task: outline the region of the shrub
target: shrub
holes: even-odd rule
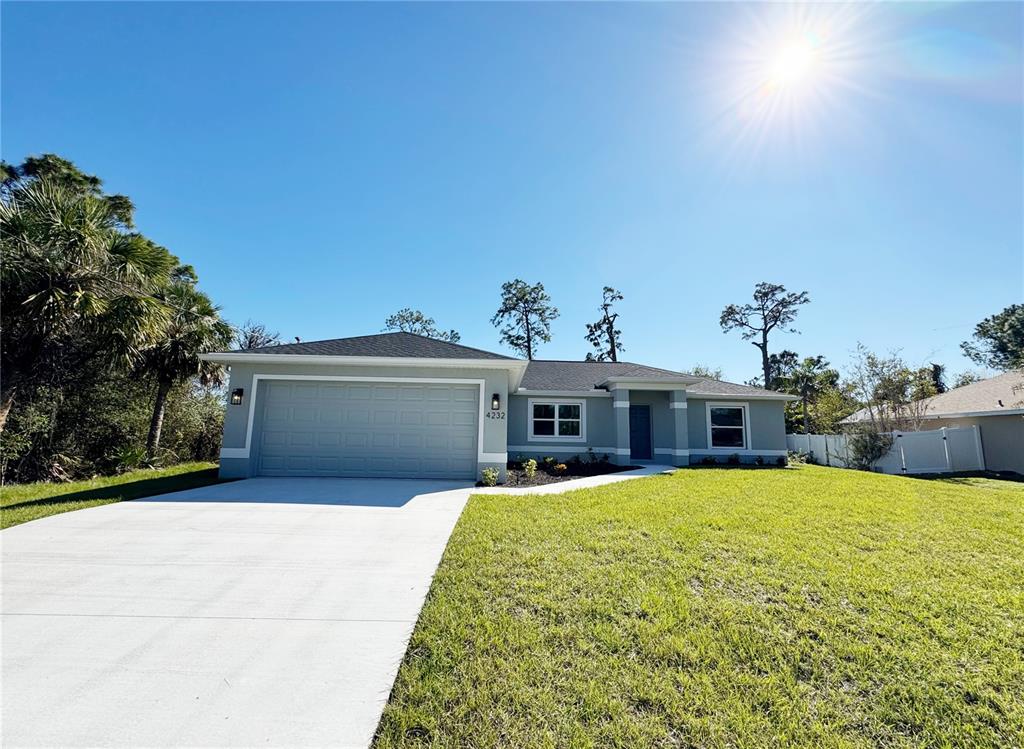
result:
[[[701,460],[701,465],[717,465],[717,460],[714,456],[710,455],[705,455]]]
[[[775,461],[777,466],[782,467],[786,467],[788,464],[788,460],[787,456],[778,456]]]
[[[556,458],[552,456],[548,456],[541,459],[546,468],[549,469],[554,466],[557,462]]]
[[[556,475],[562,475],[566,472],[568,467],[565,463],[558,463],[553,466],[553,470]]]
[[[733,453],[728,456],[727,460],[727,464],[733,466],[737,466],[741,464],[741,460],[738,453]]]
[[[875,463],[886,455],[893,446],[893,438],[891,434],[875,432],[868,430],[862,430],[851,435],[848,442],[848,447],[851,467],[862,470],[872,470]]]
[[[808,462],[808,458],[807,454],[795,451],[789,451],[784,461],[790,465],[801,465]],[[780,455],[780,460],[784,459]],[[783,463],[780,463],[781,466]]]
[[[485,486],[492,487],[497,485],[499,476],[500,475],[498,469],[490,467],[482,469],[481,475],[482,473],[481,483]]]
[[[532,479],[535,475],[538,467],[536,459],[528,459],[522,463],[523,471],[526,477]]]
[[[765,465],[765,461],[763,456],[758,455],[754,460],[754,464],[758,466],[763,466]]]

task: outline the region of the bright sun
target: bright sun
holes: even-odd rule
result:
[[[769,85],[776,88],[793,88],[806,83],[815,76],[818,60],[816,47],[810,39],[797,39],[789,42],[781,47],[770,62],[768,77]]]

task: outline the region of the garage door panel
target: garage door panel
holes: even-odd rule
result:
[[[336,448],[341,446],[341,434],[338,432],[322,432],[316,435],[316,446],[322,448]]]
[[[370,437],[368,433],[364,432],[347,432],[343,434],[345,447],[350,448],[364,448],[368,446]]]
[[[396,447],[397,437],[396,433],[375,433],[372,438],[372,444],[374,448],[392,448]]]
[[[345,421],[347,424],[358,425],[366,425],[370,423],[370,410],[360,407],[345,412]]]
[[[264,393],[262,433],[259,439],[258,473],[268,475],[375,476],[465,478],[475,477],[477,444],[479,387],[467,385],[384,383],[297,383],[274,381]]]

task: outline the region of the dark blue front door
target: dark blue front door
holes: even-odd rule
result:
[[[651,446],[651,420],[650,407],[646,405],[630,405],[629,410],[630,442],[630,459],[647,460],[652,459]]]

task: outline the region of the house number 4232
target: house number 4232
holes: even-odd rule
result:
[[[487,418],[501,420],[505,420],[505,411],[487,411]]]

